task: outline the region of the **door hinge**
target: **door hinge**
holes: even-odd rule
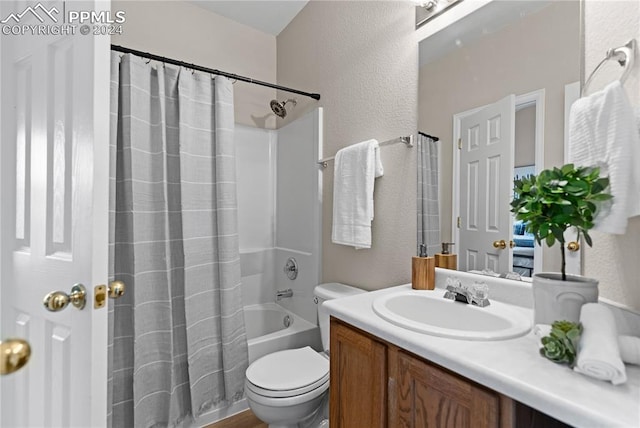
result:
[[[461,219],[458,215],[457,220],[457,228],[460,228],[461,226]]]
[[[460,137],[458,140],[458,149],[461,150],[462,146],[462,142]]]

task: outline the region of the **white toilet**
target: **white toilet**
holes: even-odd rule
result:
[[[329,365],[328,354],[324,352],[318,353],[309,346],[298,349],[291,349],[275,352],[262,357],[251,364],[246,371],[245,390],[248,403],[254,414],[272,428],[290,428],[308,425],[311,420],[315,420],[318,412],[326,401],[329,385]],[[319,284],[314,290],[317,302],[319,325],[324,350],[329,351],[329,315],[321,304],[326,300],[344,297],[365,292],[363,290],[337,283]]]

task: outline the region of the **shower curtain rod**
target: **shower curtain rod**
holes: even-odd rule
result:
[[[431,139],[435,141],[433,142],[438,142],[439,140],[439,138],[425,133],[420,131],[418,133],[423,136]]]
[[[149,53],[128,48],[112,44],[111,49],[118,52],[127,53],[146,58],[151,60],[174,65],[212,74],[224,76],[228,78],[267,87],[292,93],[312,98],[316,100],[320,100],[320,94],[307,92],[270,83],[231,73],[226,72],[197,65],[156,55]]]

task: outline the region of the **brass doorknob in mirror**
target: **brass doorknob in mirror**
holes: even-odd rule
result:
[[[505,249],[507,246],[507,244],[505,240],[497,240],[493,242],[493,247],[497,249]]]
[[[4,341],[0,341],[0,375],[10,374],[22,368],[28,362],[31,355],[31,349],[29,343],[22,339],[14,339],[8,339]]]
[[[509,242],[509,246],[510,248],[514,248],[515,246],[515,244],[513,240],[510,240]]]
[[[567,244],[567,249],[572,252],[575,252],[579,250],[580,248],[580,247],[579,243],[575,241],[572,241]]]
[[[81,310],[85,307],[86,301],[86,288],[81,284],[75,284],[72,288],[70,294],[60,291],[51,292],[44,297],[43,304],[47,310],[53,312],[57,312],[65,309],[68,305],[70,303],[78,309]]]
[[[125,283],[121,281],[117,280],[110,282],[108,289],[108,292],[109,298],[115,299],[120,297],[125,293],[126,287]]]

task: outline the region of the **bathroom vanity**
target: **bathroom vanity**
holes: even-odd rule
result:
[[[511,427],[513,416],[513,400],[473,382],[341,321],[334,318],[331,323],[331,379],[338,379],[331,382],[330,426],[349,427],[357,426],[378,427],[448,426],[471,427]]]
[[[627,365],[628,382],[618,387],[586,377],[540,357],[538,353],[539,341],[532,332],[507,340],[485,341],[446,338],[419,333],[396,325],[381,318],[371,309],[375,300],[390,293],[406,293],[411,287],[406,285],[332,301],[325,304],[331,315],[331,355],[330,418],[332,427],[416,427],[431,426],[480,427],[561,426],[595,427],[616,426],[633,427],[640,426],[640,367]],[[442,287],[425,293],[444,294]],[[518,307],[530,316],[530,308]]]

